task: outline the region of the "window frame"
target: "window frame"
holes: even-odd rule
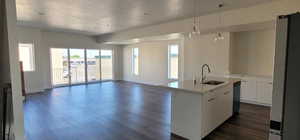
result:
[[[168,79],[171,80],[178,80],[179,78],[179,60],[180,52],[180,48],[179,44],[174,43],[172,44],[168,44]],[[178,56],[177,54],[178,60],[177,59],[178,63],[176,64],[178,64],[177,68],[178,66],[177,78],[172,77],[171,74],[171,47],[174,47],[172,46],[177,46],[178,52]]]
[[[35,50],[34,43],[20,43],[22,42],[18,43],[18,49],[19,53],[18,58],[19,56],[19,61],[22,62],[23,66],[21,67],[23,67],[23,71],[26,72],[32,72],[36,71],[35,55]],[[20,57],[20,49],[21,47],[25,47],[30,48],[30,53],[32,53],[27,56],[29,56],[29,60],[31,63],[30,69],[26,70],[24,68],[24,64]]]
[[[139,64],[136,65],[135,58],[137,57],[138,62],[136,63],[139,63],[139,54],[140,56],[139,52],[139,48],[138,47],[134,47],[133,49],[132,47],[132,61],[131,59],[132,68],[131,66],[132,73],[134,76],[138,76],[140,73],[139,68]],[[135,56],[135,50],[137,50],[137,56]],[[137,70],[136,68],[137,65]],[[138,71],[135,71],[136,70]]]

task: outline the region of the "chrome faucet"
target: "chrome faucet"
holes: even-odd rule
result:
[[[202,70],[201,75],[202,75],[201,79],[201,83],[205,83],[204,82],[206,78],[206,74],[204,77],[204,68],[207,67],[208,71],[209,74],[211,72],[210,68],[208,64],[203,64],[202,66]]]

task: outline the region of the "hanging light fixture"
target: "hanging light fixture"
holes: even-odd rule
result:
[[[219,26],[222,27],[222,12],[220,11],[224,6],[224,4],[222,3],[218,5],[218,7],[220,10],[219,9],[220,14],[219,15],[219,20],[218,18],[219,22]],[[224,40],[225,39],[222,33],[221,32],[217,32],[214,38],[214,41]]]
[[[194,0],[194,6],[193,4],[194,8],[194,14],[193,21],[192,30],[189,34],[189,38],[191,38],[195,35],[200,35],[200,27],[199,29],[200,23],[200,19],[197,18],[198,14],[197,16],[197,5],[196,0]]]

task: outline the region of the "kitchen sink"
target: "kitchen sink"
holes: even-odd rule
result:
[[[218,85],[223,83],[225,82],[219,81],[212,80],[205,82],[202,84],[213,85]]]

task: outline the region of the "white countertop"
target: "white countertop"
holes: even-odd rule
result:
[[[221,87],[223,87],[229,84],[232,84],[237,81],[240,81],[240,79],[236,78],[221,78],[211,77],[206,80],[206,81],[213,80],[220,81],[224,82],[224,83],[217,85],[212,85],[202,84],[199,82],[195,84],[194,84],[193,80],[189,80],[179,81],[171,82],[160,86],[163,87],[179,90],[196,93],[200,93],[203,94]]]

